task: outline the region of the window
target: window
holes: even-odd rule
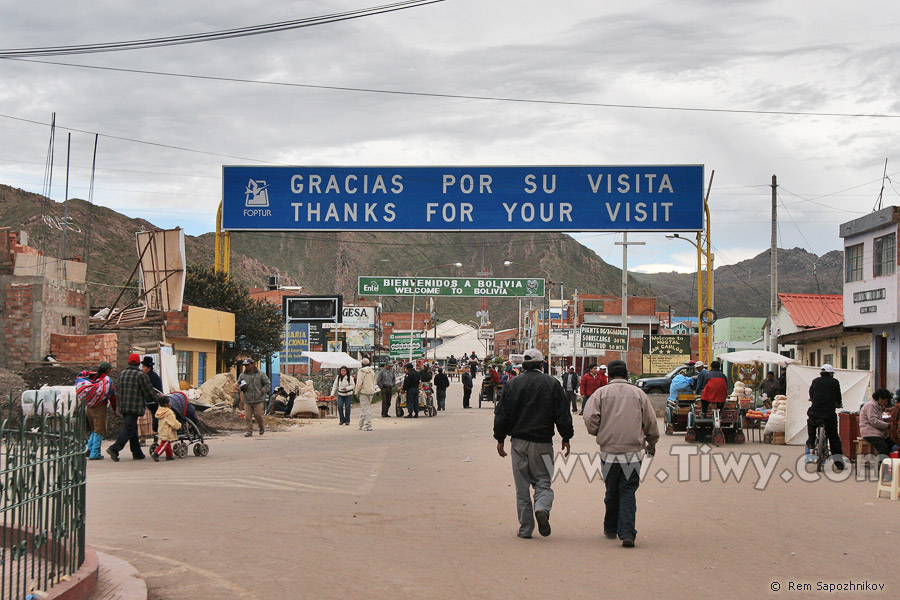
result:
[[[584,313],[604,313],[604,300],[584,300],[582,303]]]
[[[834,354],[825,354],[823,358],[825,363],[833,365],[834,364],[833,355]]]
[[[191,368],[191,353],[188,351],[176,351],[177,371],[179,381],[183,381],[190,382]]]
[[[863,244],[859,244],[845,248],[845,263],[846,275],[845,282],[861,281],[863,278]]]
[[[856,369],[863,370],[870,370],[870,347],[858,347],[856,351]]]
[[[874,276],[885,276],[894,274],[896,269],[896,233],[891,234],[876,238],[874,241],[874,249],[873,266]]]
[[[848,348],[845,346],[841,347],[840,354],[840,368],[844,369],[848,369]]]
[[[202,353],[198,353],[198,377],[197,386],[198,386],[204,383],[206,379],[206,369],[207,353],[200,352]]]

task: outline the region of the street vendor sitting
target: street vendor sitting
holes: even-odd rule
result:
[[[871,399],[864,404],[860,411],[859,420],[860,436],[876,450],[879,456],[886,456],[891,450],[894,444],[888,436],[889,424],[883,420],[882,414],[889,404],[891,397],[890,391],[884,388],[878,388],[872,395]]]
[[[717,360],[710,363],[710,369],[705,374],[705,378],[703,382],[701,397],[701,409],[703,413],[707,413],[711,403],[714,410],[722,408],[727,398],[727,381],[725,376],[721,369],[721,362]]]
[[[679,372],[673,379],[670,385],[670,392],[668,401],[672,403],[677,403],[677,396],[681,393],[689,393],[693,391],[693,378],[688,376],[683,372]]]

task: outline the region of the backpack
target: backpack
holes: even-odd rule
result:
[[[84,403],[89,408],[94,407],[99,405],[106,400],[112,389],[112,383],[108,376],[104,377],[97,377],[97,373],[85,370],[80,373],[76,378],[75,383],[77,400]]]

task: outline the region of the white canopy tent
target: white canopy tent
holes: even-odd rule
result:
[[[798,362],[798,360],[765,350],[756,350],[752,349],[733,352],[724,352],[717,355],[720,360],[734,363],[758,365],[759,364],[774,364],[784,366]]]
[[[785,430],[785,443],[789,445],[804,445],[807,440],[807,411],[809,407],[809,388],[813,380],[821,374],[820,367],[805,366],[793,364],[787,367],[787,398]],[[856,412],[868,398],[871,375],[870,371],[835,369],[834,376],[841,384],[842,403],[845,411]]]
[[[342,366],[354,369],[358,369],[362,366],[361,362],[353,358],[345,352],[321,352],[303,351],[300,357],[307,357],[311,360],[320,364],[321,368],[332,368],[336,369]]]
[[[474,350],[479,358],[485,358],[487,351],[486,340],[477,338],[478,332],[473,327],[470,331],[446,341],[435,349],[430,349],[427,353],[427,358],[431,359],[436,358],[440,360],[447,360],[451,354],[459,359],[466,355],[469,355]]]

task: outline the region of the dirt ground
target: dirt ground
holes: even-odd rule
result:
[[[846,480],[823,478],[803,481],[802,448],[754,443],[710,449],[684,443],[682,436],[664,436],[637,493],[637,548],[627,549],[602,535],[604,483],[580,469],[555,480],[550,538],[518,539],[510,459],[497,456],[490,408],[462,410],[460,383],[452,383],[448,396],[448,410],[430,419],[381,419],[375,409],[374,432],[357,430],[358,409],[353,408],[351,427],[340,427],[335,419],[316,420],[261,436],[209,436],[209,457],[189,457],[169,463],[96,461],[88,465],[87,542],[97,549],[131,562],[147,581],[151,600],[203,597],[224,600],[385,598],[519,600],[526,598],[760,598],[786,594],[792,598],[820,597],[816,585],[883,584],[885,589],[845,597],[898,597],[898,581],[891,557],[896,554],[900,503],[875,496],[875,482],[856,479],[855,468]],[[764,481],[752,467],[742,478],[724,477],[719,460],[743,458],[776,464],[770,479]],[[576,416],[572,451],[587,456],[597,447]],[[162,502],[179,508],[164,518],[152,510]]]

